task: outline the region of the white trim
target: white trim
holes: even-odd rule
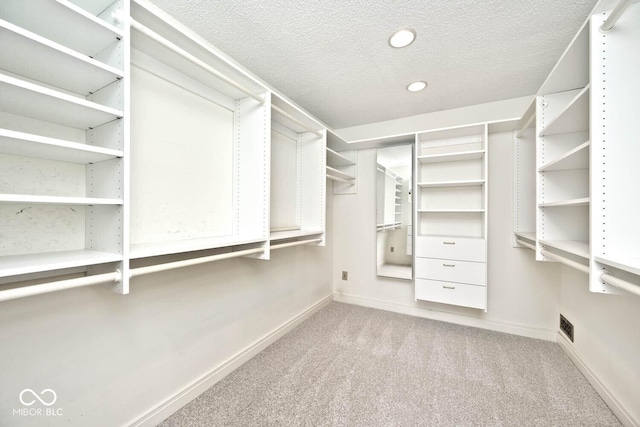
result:
[[[624,407],[621,403],[597,377],[588,366],[581,358],[569,340],[562,334],[558,330],[557,335],[557,342],[562,349],[584,376],[614,414],[625,427],[640,427],[640,420],[634,420],[632,416]]]
[[[401,304],[384,301],[365,298],[349,295],[334,293],[334,300],[339,302],[373,308],[435,320],[500,332],[521,336],[549,341],[556,341],[556,331],[554,330],[539,328],[534,328],[522,325],[500,322],[458,314],[438,311],[423,307],[405,304]]]
[[[304,321],[323,308],[333,300],[333,296],[329,295],[261,338],[246,348],[218,366],[198,380],[177,393],[128,425],[132,427],[148,427],[155,426],[164,420],[238,368]]]

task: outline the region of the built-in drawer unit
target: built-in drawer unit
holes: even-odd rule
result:
[[[486,309],[486,287],[482,286],[430,280],[416,279],[415,284],[416,299],[448,304],[463,306],[480,309]]]
[[[439,259],[425,258],[416,258],[415,273],[417,279],[428,279],[445,281],[450,282],[456,282],[486,286],[486,263]]]
[[[440,236],[417,236],[415,244],[416,252],[416,257],[447,259],[451,259],[467,261],[486,262],[486,243],[484,238],[468,238]]]

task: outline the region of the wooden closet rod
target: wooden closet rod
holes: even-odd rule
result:
[[[615,25],[619,19],[624,13],[628,7],[634,0],[621,0],[612,11],[600,28],[601,31],[606,32],[612,29]]]
[[[142,24],[131,18],[131,27],[137,31],[145,35],[180,56],[213,75],[233,87],[254,99],[261,104],[265,102],[264,98],[228,77],[214,68],[174,44]]]

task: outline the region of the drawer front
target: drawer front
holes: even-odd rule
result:
[[[425,279],[481,285],[486,285],[486,263],[451,260],[424,258],[417,258],[415,268],[416,279]]]
[[[445,237],[417,236],[415,244],[416,252],[416,257],[451,259],[467,261],[486,262],[486,240],[477,238]]]
[[[430,280],[416,279],[415,284],[415,296],[416,300],[422,300],[486,310],[486,287],[482,286],[455,283],[434,281]]]

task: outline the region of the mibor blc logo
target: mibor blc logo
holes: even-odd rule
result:
[[[29,417],[50,416],[48,417],[62,416],[63,412],[62,408],[51,408],[57,402],[57,395],[55,391],[51,389],[45,389],[38,393],[31,389],[28,388],[21,391],[19,395],[19,400],[23,407],[18,409],[13,409],[13,415]]]

